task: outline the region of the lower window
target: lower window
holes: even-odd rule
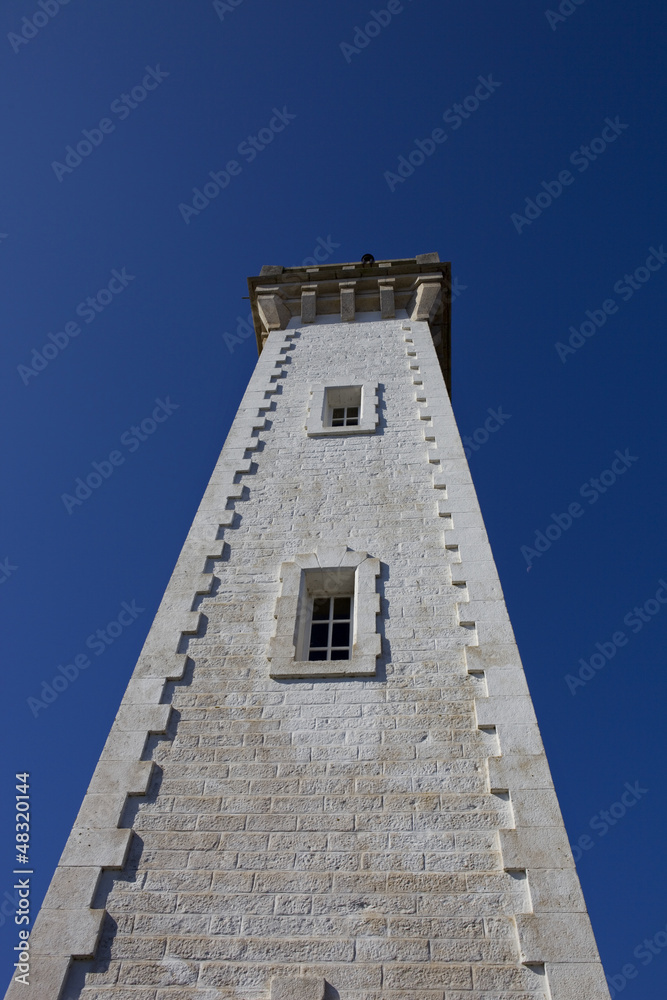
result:
[[[381,651],[381,641],[376,629],[376,616],[380,610],[380,598],[376,591],[376,580],[380,573],[380,561],[364,552],[354,552],[343,545],[327,544],[317,548],[315,552],[301,554],[282,564],[280,574],[282,586],[276,607],[276,631],[269,644],[270,676],[276,678],[373,676],[376,672],[376,660]]]

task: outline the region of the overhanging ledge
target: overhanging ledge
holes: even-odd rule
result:
[[[405,309],[409,320],[424,320],[428,322],[436,351],[447,387],[450,392],[451,264],[440,261],[436,252],[410,258],[363,263],[333,264],[310,267],[285,268],[279,265],[265,265],[258,276],[248,278],[251,306],[259,354],[269,333],[276,329],[285,329],[292,319],[300,320],[303,325],[312,324],[321,316],[330,316],[332,321],[352,321],[362,313],[379,313],[386,319]]]

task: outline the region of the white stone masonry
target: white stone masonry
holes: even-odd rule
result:
[[[33,986],[9,988],[8,1000],[334,1000],[605,1000],[609,997],[473,485],[426,320],[359,312],[350,320],[316,314],[311,303],[308,323],[275,312],[287,327],[270,333],[179,559],[31,937]],[[364,565],[363,676],[290,676],[290,616],[300,614],[289,572],[345,567],[357,574]],[[377,389],[377,425],[372,433],[308,436],[309,406],[322,387],[361,384]]]

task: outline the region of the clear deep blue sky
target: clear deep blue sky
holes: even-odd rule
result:
[[[627,998],[658,1000],[667,971],[664,853],[664,715],[667,606],[654,596],[667,576],[664,530],[664,302],[667,277],[663,123],[665,6],[657,0],[565,3],[561,20],[545,16],[546,1],[406,1],[364,47],[342,49],[386,2],[321,2],[72,0],[48,18],[33,0],[3,0],[0,39],[3,147],[0,210],[0,277],[2,288],[3,511],[0,540],[3,649],[0,898],[12,889],[14,772],[31,772],[35,905],[46,890],[171,570],[257,357],[254,339],[235,336],[248,311],[246,279],[266,263],[299,264],[319,247],[329,261],[406,257],[433,250],[452,263],[456,296],[453,306],[453,401],[462,434],[473,437],[472,468],[571,841],[586,837],[578,867],[605,968]],[[115,450],[124,461],[79,505],[61,499]],[[221,192],[195,215],[179,208],[232,159],[240,165]],[[133,601],[142,610],[99,656],[85,641]],[[87,652],[92,664],[48,705],[35,705],[62,665]],[[142,441],[128,430],[150,417],[159,400],[177,407]],[[0,926],[0,974],[9,977],[14,927],[5,915]],[[486,440],[483,422],[498,407],[508,417]],[[243,142],[259,133],[272,142],[259,150]],[[560,516],[578,502],[573,523]],[[628,963],[637,973],[621,984]]]

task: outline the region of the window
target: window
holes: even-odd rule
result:
[[[358,426],[359,420],[359,407],[348,407],[332,408],[331,426],[335,427],[340,426]]]
[[[377,408],[378,398],[377,385],[368,385],[355,384],[332,386],[316,385],[311,388],[310,410],[307,421],[307,436],[319,436],[347,434],[367,434],[374,433],[377,427],[379,418]]]
[[[326,400],[326,425],[333,427],[358,427],[361,408],[362,386],[350,386],[348,387],[329,387],[325,390]]]
[[[367,676],[376,674],[376,656],[380,654],[380,636],[376,634],[375,616],[379,611],[379,596],[376,592],[375,581],[380,572],[379,560],[370,558],[364,553],[352,552],[344,546],[322,546],[322,551],[295,557],[293,562],[283,563],[281,570],[282,587],[275,613],[277,621],[276,634],[270,641],[269,658],[271,662],[270,675],[275,678],[334,676]]]
[[[300,661],[316,661],[349,660],[352,654],[354,635],[354,610],[355,570],[351,567],[323,567],[303,569],[300,584],[299,604],[295,632],[295,647],[296,659]]]
[[[321,660],[349,660],[351,644],[352,604],[353,597],[351,595],[338,597],[328,596],[318,596],[313,598],[311,616],[308,656],[308,661]]]

